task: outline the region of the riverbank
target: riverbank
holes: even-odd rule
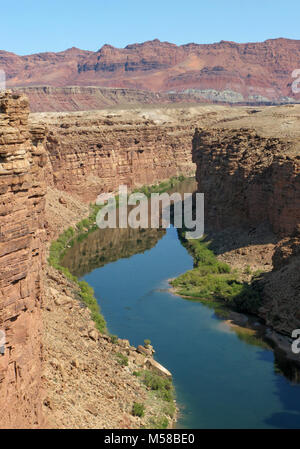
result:
[[[131,346],[129,341],[98,332],[89,310],[80,300],[80,290],[76,285],[52,267],[48,267],[44,277],[46,292],[42,310],[42,316],[44,324],[43,335],[43,388],[47,393],[43,402],[43,407],[49,428],[148,428],[173,426],[176,418],[176,405],[173,401],[173,390],[170,378],[158,376],[150,370],[157,365],[151,353]],[[152,384],[146,384],[141,374],[150,372]],[[153,383],[159,378],[159,388]],[[167,401],[164,396],[164,392],[168,392]]]
[[[259,306],[259,287],[253,283],[251,284],[242,279],[237,269],[232,270],[229,264],[219,260],[210,248],[210,241],[204,238],[197,240],[186,240],[184,231],[178,230],[180,240],[194,259],[194,269],[187,272],[170,282],[177,293],[184,297],[205,300],[223,301],[227,306],[235,309],[241,312],[254,313]],[[257,276],[255,273],[253,279]]]
[[[200,240],[186,240],[183,232],[178,233],[182,242],[194,259],[194,268],[174,279],[170,279],[171,292],[188,300],[200,301],[214,309],[217,315],[223,319],[241,338],[252,339],[253,343],[262,339],[273,349],[277,357],[288,363],[293,363],[300,367],[300,360],[298,355],[293,353],[291,349],[292,340],[289,336],[281,334],[265,324],[259,314],[259,310],[261,306],[260,295],[262,288],[262,276],[271,270],[271,255],[276,241],[275,237],[263,227],[256,229],[257,239],[260,243],[234,252],[228,236],[234,232],[227,232],[227,238],[222,232],[211,234]],[[245,237],[245,230],[240,230],[240,240]],[[231,250],[225,252],[226,245]]]

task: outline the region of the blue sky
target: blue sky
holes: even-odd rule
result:
[[[193,42],[200,43],[210,43],[228,40],[239,42],[253,42],[265,40],[269,38],[284,37],[300,40],[300,0],[294,0],[172,0],[62,0],[17,0],[13,2],[0,2],[1,25],[0,30],[0,49],[21,54],[28,54],[45,51],[61,51],[73,46],[94,51],[106,43],[119,47],[123,47],[130,43],[141,42],[156,38],[178,44]]]

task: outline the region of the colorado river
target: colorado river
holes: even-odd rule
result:
[[[251,344],[243,340],[221,319],[217,317],[213,309],[199,302],[186,300],[170,293],[168,280],[194,267],[192,258],[181,244],[175,228],[166,230],[97,230],[68,251],[64,262],[69,268],[92,286],[111,333],[130,340],[133,345],[143,344],[144,339],[150,339],[156,351],[156,359],[172,372],[180,414],[177,426],[183,428],[300,428],[300,386],[289,380],[276,369],[273,352],[263,343]]]

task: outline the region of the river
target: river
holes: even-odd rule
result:
[[[144,339],[150,339],[156,351],[156,359],[172,372],[180,413],[177,428],[300,428],[300,386],[282,374],[272,351],[262,340],[250,341],[241,338],[226,322],[218,317],[213,309],[200,302],[183,299],[170,292],[168,280],[194,267],[193,260],[179,240],[176,229],[172,228],[166,230],[116,229],[97,230],[73,246],[65,256],[64,264],[75,274],[85,280],[92,286],[111,333],[130,340],[133,345],[143,344]]]

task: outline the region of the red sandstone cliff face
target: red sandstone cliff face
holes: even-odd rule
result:
[[[180,92],[191,96],[198,101],[251,102],[249,103],[272,101],[287,102],[288,98],[300,101],[300,94],[293,93],[291,86],[293,82],[292,72],[300,66],[300,40],[274,39],[259,43],[250,43],[240,44],[222,41],[214,44],[200,45],[194,43],[179,46],[166,42],[161,42],[157,39],[140,44],[135,44],[119,49],[105,44],[97,53],[74,48],[58,53],[44,53],[26,56],[20,56],[0,50],[0,68],[6,72],[8,87],[25,86],[50,86],[54,87],[79,86],[93,86],[126,88],[158,92],[173,92],[177,95],[167,101],[174,101]],[[41,93],[39,88],[36,92],[28,91],[34,110],[54,110],[56,100],[57,108],[63,106],[66,110],[84,108],[87,101],[100,105],[102,101],[94,94],[81,92],[70,97],[70,93],[59,91],[55,93],[48,92]],[[45,109],[40,100],[41,95],[46,103],[51,103],[51,109]],[[124,98],[118,98],[118,102],[124,102]],[[103,105],[107,104],[105,98]]]
[[[43,87],[24,87],[14,89],[15,92],[25,94],[29,99],[31,112],[66,111],[95,110],[118,105],[147,104],[176,102],[182,99],[175,95],[133,89],[121,88],[89,87],[82,86],[62,87]],[[185,101],[194,101],[192,95],[184,95]]]
[[[203,130],[196,130],[193,142],[193,159],[197,166],[196,173],[199,191],[205,192],[206,214],[208,224],[218,228],[244,224],[254,226],[263,222],[268,222],[277,235],[291,235],[300,222],[300,158],[298,154],[293,154],[294,142],[274,138],[268,138],[258,135],[256,131],[247,129],[217,129]]]
[[[44,198],[45,190],[42,178],[42,169],[44,162],[42,141],[44,137],[38,130],[33,130],[34,139],[32,143],[28,130],[28,100],[21,96],[2,94],[0,98],[0,329],[5,331],[6,335],[5,355],[0,355],[0,406],[1,414],[0,427],[5,428],[36,427],[42,425],[41,406],[41,332],[40,305],[42,298],[41,270],[44,257]]]
[[[53,116],[49,115],[49,120],[43,118],[49,128],[46,144],[46,148],[49,160],[48,172],[48,184],[53,185],[57,188],[68,192],[87,201],[94,201],[101,192],[105,192],[118,190],[119,185],[125,184],[129,187],[152,184],[177,175],[193,176],[195,171],[191,155],[191,143],[193,127],[190,123],[179,126],[172,124],[156,124],[151,120],[141,118],[137,121],[125,119],[121,116],[112,117],[93,113],[84,115],[68,114],[57,116],[52,120]]]

